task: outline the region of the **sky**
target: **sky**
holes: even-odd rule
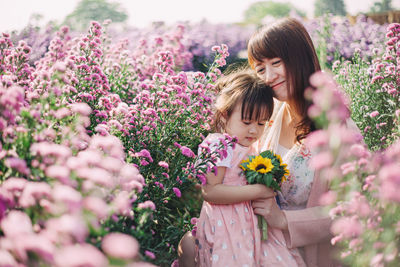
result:
[[[242,21],[244,17],[244,12],[250,4],[262,0],[110,0],[119,3],[125,8],[129,16],[128,24],[138,27],[144,27],[148,25],[153,21],[164,21],[167,23],[172,23],[178,21],[189,21],[196,22],[205,19],[212,23],[225,23]],[[22,29],[28,22],[31,15],[35,13],[43,15],[42,23],[44,24],[50,20],[54,20],[61,23],[65,17],[72,12],[80,0],[0,0],[0,5],[2,12],[0,19],[0,32]],[[348,14],[354,15],[360,12],[366,12],[376,0],[344,0]],[[309,17],[313,16],[314,0],[273,0],[276,2],[289,2],[298,8],[306,12]],[[400,9],[400,0],[392,0],[392,5],[396,8]]]

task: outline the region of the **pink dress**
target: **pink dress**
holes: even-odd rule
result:
[[[197,226],[196,241],[197,256],[196,261],[197,265],[202,266],[234,267],[273,266],[306,266],[301,264],[302,262],[300,255],[296,254],[298,250],[290,250],[286,247],[282,233],[280,230],[269,227],[268,232],[269,239],[261,247],[261,238],[259,229],[257,223],[257,217],[254,213],[250,201],[226,205],[211,204],[204,200]],[[228,157],[216,165],[227,167],[224,179],[222,184],[238,186],[246,185],[247,182],[239,166],[240,162],[253,152],[251,148],[241,146],[237,144],[235,149],[228,151]],[[221,136],[220,134],[211,134],[205,140],[211,141]],[[300,265],[296,261],[300,259]],[[274,265],[268,265],[271,261]]]

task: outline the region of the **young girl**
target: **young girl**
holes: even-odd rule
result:
[[[237,136],[238,142],[233,150],[228,151],[228,157],[216,163],[218,170],[216,175],[211,172],[207,174],[207,185],[203,187],[203,196],[204,200],[200,216],[197,224],[195,261],[198,266],[249,266],[261,266],[261,262],[266,262],[275,264],[270,266],[296,266],[304,264],[297,251],[287,249],[281,238],[276,239],[274,234],[269,234],[268,251],[261,251],[261,239],[256,217],[251,206],[251,200],[275,196],[273,191],[265,186],[260,184],[249,185],[239,166],[242,160],[247,158],[248,154],[256,154],[256,143],[262,135],[266,124],[269,120],[273,110],[272,90],[251,71],[240,71],[221,78],[217,85],[218,95],[215,107],[215,114],[214,129],[216,133],[211,134],[203,141],[213,144],[225,133],[231,136]],[[261,260],[261,256],[273,259],[272,261]],[[281,231],[276,229],[270,229],[269,232],[274,231]]]

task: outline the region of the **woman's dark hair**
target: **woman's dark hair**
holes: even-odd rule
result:
[[[225,128],[225,124],[222,119],[225,116],[229,118],[237,105],[241,105],[241,116],[243,120],[269,120],[273,111],[273,98],[272,89],[268,86],[259,78],[257,76],[253,70],[248,69],[233,72],[222,76],[217,82],[215,88],[218,93],[214,107],[214,113],[213,130],[217,132],[223,132]]]
[[[315,49],[311,38],[304,26],[298,20],[291,18],[284,18],[268,26],[263,27],[253,34],[248,43],[248,59],[250,66],[254,69],[256,64],[267,58],[281,58],[284,63],[288,85],[290,99],[294,104],[294,108],[297,115],[301,116],[301,120],[296,126],[296,141],[300,142],[309,133],[315,129],[314,124],[307,114],[308,109],[312,102],[305,99],[304,92],[310,86],[309,79],[311,75],[321,69]]]

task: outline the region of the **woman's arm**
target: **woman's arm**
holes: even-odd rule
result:
[[[228,204],[241,203],[239,202],[254,200],[262,197],[263,198],[274,197],[275,195],[272,189],[260,184],[247,185],[241,186],[226,185],[222,184],[226,169],[226,167],[218,167],[217,175],[211,172],[206,175],[207,179],[207,185],[202,187],[202,193],[204,200],[210,203],[215,204]]]
[[[300,210],[288,210],[284,211],[287,221],[288,226],[286,231],[283,231],[287,244],[289,248],[298,247],[302,247],[308,245],[314,244],[329,240],[333,237],[332,236],[330,229],[332,223],[332,219],[330,217],[327,213],[324,206],[317,206],[313,207],[307,208]]]
[[[328,190],[329,184],[326,179],[321,179],[316,172],[308,201],[308,207],[298,210],[280,210],[277,205],[274,199],[261,199],[253,201],[252,205],[255,213],[261,215],[265,218],[269,225],[283,230],[287,245],[289,248],[305,246],[318,243],[329,240],[332,236],[330,229],[332,221],[326,209],[326,207],[319,204],[319,200],[322,194]]]

